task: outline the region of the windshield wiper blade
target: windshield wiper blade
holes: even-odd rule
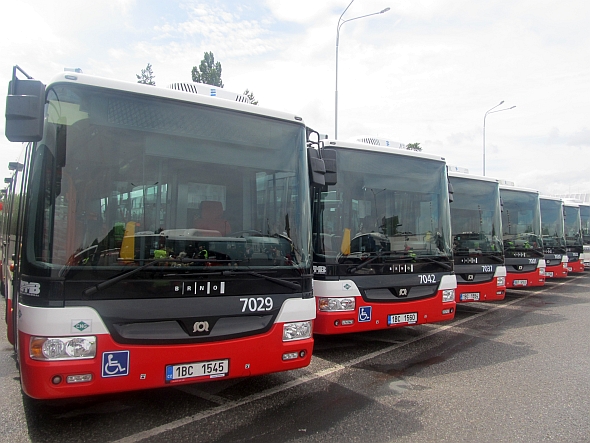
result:
[[[153,265],[159,263],[185,263],[200,262],[204,263],[209,261],[206,259],[194,259],[184,258],[180,259],[168,258],[158,258],[150,261],[138,267],[124,273],[108,279],[102,282],[87,288],[82,291],[84,295],[90,295],[107,288]],[[168,270],[167,268],[162,270]]]
[[[501,256],[499,256],[495,253],[490,252],[488,253],[481,254],[485,257],[487,257],[497,261],[499,263],[504,263],[504,258]]]
[[[408,252],[392,251],[384,251],[378,253],[374,256],[369,259],[354,266],[348,268],[347,273],[351,274],[373,262],[379,258],[386,256],[392,256],[393,254],[397,254],[396,258],[412,258]]]
[[[253,271],[241,271],[225,270],[220,273],[225,276],[233,276],[242,274],[246,274],[261,278],[275,283],[296,291],[301,291],[302,289],[301,285],[290,281],[279,278],[273,277],[266,275]]]
[[[442,262],[430,257],[417,255],[415,258],[417,260],[424,260],[429,262],[438,264],[447,270],[451,270],[453,269],[451,265],[447,263]]]

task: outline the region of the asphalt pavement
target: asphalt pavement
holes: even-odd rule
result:
[[[590,271],[537,289],[509,290],[505,300],[491,303],[470,303],[459,306],[455,320],[443,323],[332,337],[317,337],[311,365],[305,369],[253,378],[212,382],[179,387],[63,401],[35,402],[23,397],[20,390],[18,372],[11,347],[6,339],[5,325],[0,326],[0,441],[5,442],[258,442],[542,442],[590,442]]]

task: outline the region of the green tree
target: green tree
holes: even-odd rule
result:
[[[420,147],[420,143],[410,143],[406,145],[406,148],[407,150],[422,151],[422,147]]]
[[[205,52],[204,57],[199,66],[193,66],[192,71],[192,79],[194,82],[203,83],[223,88],[223,83],[221,77],[222,68],[220,62],[215,62],[214,56],[212,52]]]
[[[254,95],[253,92],[249,91],[249,89],[246,89],[243,94],[249,98],[251,104],[256,105],[258,105],[259,102],[256,100]]]
[[[136,74],[137,80],[138,78],[138,83],[139,83],[156,86],[155,80],[155,76],[152,69],[152,66],[149,62],[146,67],[146,68],[141,70],[141,74]]]

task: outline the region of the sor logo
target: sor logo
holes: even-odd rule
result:
[[[39,283],[35,283],[23,281],[21,281],[20,288],[20,292],[23,294],[35,296],[39,296],[40,292],[40,285]]]
[[[401,297],[407,297],[408,295],[408,289],[406,288],[400,288],[398,292],[398,296]]]
[[[193,333],[202,332],[209,332],[209,323],[206,321],[202,321],[198,322],[195,322],[193,326]]]

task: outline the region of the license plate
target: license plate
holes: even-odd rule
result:
[[[546,272],[546,276],[549,277],[553,277],[554,275],[553,271],[548,271],[550,272]]]
[[[460,296],[460,300],[473,300],[475,301],[480,299],[480,293],[462,293]]]
[[[515,285],[513,286],[527,286],[528,282],[527,280],[514,280],[513,284]]]
[[[229,359],[224,359],[222,360],[216,360],[191,363],[166,366],[166,381],[168,382],[178,380],[197,378],[212,378],[223,377],[227,375],[229,371]]]
[[[418,313],[416,312],[412,312],[414,313],[398,314],[388,315],[388,325],[392,325],[405,323],[412,324],[417,322]]]

